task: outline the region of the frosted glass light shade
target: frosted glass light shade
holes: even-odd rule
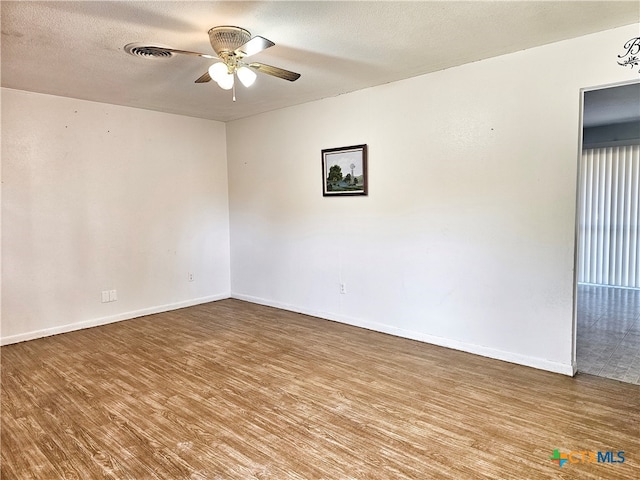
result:
[[[214,81],[219,82],[220,78],[228,74],[228,69],[226,65],[222,62],[217,62],[210,66],[208,70],[209,75]]]
[[[250,87],[255,81],[257,76],[255,72],[254,72],[249,68],[243,66],[237,70],[237,75],[242,84],[246,87]]]
[[[228,73],[218,78],[217,82],[221,89],[228,90],[232,88],[234,84],[234,75],[229,73]]]

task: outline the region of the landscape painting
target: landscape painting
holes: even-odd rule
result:
[[[367,195],[368,182],[367,181],[367,144],[347,147],[334,148],[322,150],[323,188],[323,196]]]

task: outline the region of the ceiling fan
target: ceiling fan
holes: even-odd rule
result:
[[[262,73],[293,82],[302,75],[291,71],[257,62],[244,62],[245,58],[260,52],[275,45],[272,41],[260,36],[251,37],[249,30],[235,26],[218,26],[210,29],[208,33],[215,55],[176,49],[160,45],[146,45],[138,43],[125,44],[124,51],[132,55],[147,58],[169,58],[176,54],[182,54],[220,60],[209,67],[208,71],[198,78],[194,83],[204,83],[214,80],[224,90],[234,89],[233,98],[235,102],[235,77],[246,87],[252,86],[257,76],[255,72]]]

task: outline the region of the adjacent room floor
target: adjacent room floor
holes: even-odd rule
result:
[[[640,385],[640,290],[590,285],[578,285],[577,334],[577,363],[579,372],[591,374]]]

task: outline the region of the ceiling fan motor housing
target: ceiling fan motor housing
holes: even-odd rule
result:
[[[243,45],[251,39],[250,32],[242,28],[234,26],[219,26],[210,29],[208,32],[211,45],[214,50],[219,57],[223,58],[231,55],[235,55],[234,51],[239,47]]]

